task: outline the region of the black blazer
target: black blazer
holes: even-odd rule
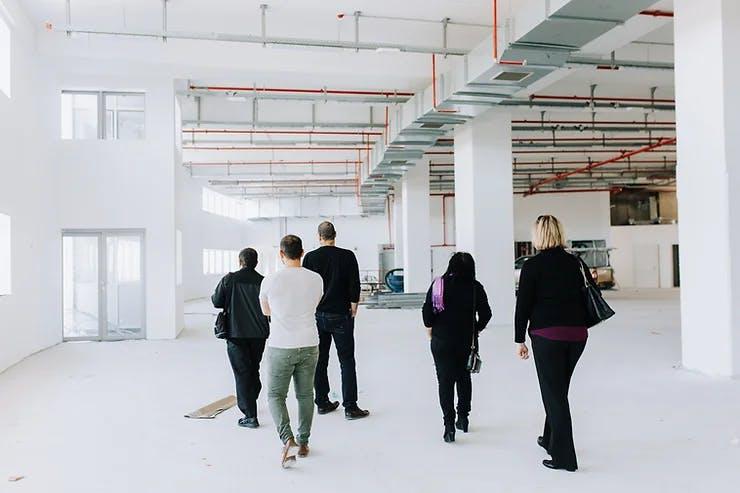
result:
[[[584,283],[581,271],[581,263],[585,267],[588,281],[595,285],[588,268],[582,260],[567,252],[561,247],[541,251],[523,264],[520,277],[515,316],[515,342],[524,343],[527,328],[534,329],[559,326],[587,326],[587,315],[583,289]]]
[[[223,309],[227,301],[227,294],[231,297],[227,310],[229,318],[228,323],[229,330],[228,338],[267,338],[269,334],[269,327],[267,319],[262,313],[259,296],[263,276],[253,269],[243,268],[238,271],[228,274],[219,282],[211,299],[214,307]]]
[[[433,285],[429,288],[422,311],[425,326],[432,329],[432,336],[452,343],[459,344],[471,345],[474,334],[484,329],[492,317],[492,313],[485,290],[481,283],[477,281],[471,282],[449,278],[445,280],[444,299],[445,310],[440,313],[434,313],[432,302],[432,295]]]

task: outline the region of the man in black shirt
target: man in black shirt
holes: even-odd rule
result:
[[[246,248],[239,253],[240,270],[226,275],[218,284],[212,297],[212,302],[215,308],[226,309],[228,318],[227,353],[234,373],[238,406],[244,415],[238,422],[239,426],[256,429],[259,425],[257,417],[257,399],[262,388],[259,373],[260,364],[269,332],[268,319],[263,315],[259,300],[259,294],[263,276],[254,270],[259,260],[257,252],[251,248]]]
[[[321,275],[324,283],[324,295],[317,308],[316,318],[319,335],[319,356],[315,376],[316,403],[319,414],[327,414],[337,409],[340,403],[336,401],[332,402],[329,398],[330,387],[327,373],[331,343],[333,338],[336,347],[341,369],[343,400],[346,418],[350,420],[363,418],[369,415],[369,411],[360,409],[357,404],[357,382],[354,352],[354,319],[356,315],[360,296],[360,283],[358,262],[353,252],[335,246],[336,230],[331,222],[326,221],[319,224],[318,231],[321,246],[304,257],[303,266]]]

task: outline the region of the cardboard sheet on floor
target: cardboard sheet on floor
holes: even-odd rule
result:
[[[185,418],[200,419],[212,419],[221,413],[235,406],[237,401],[235,396],[231,395],[207,405],[189,413],[185,414]]]

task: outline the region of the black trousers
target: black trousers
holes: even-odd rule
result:
[[[319,312],[316,317],[319,339],[319,356],[314,380],[315,390],[315,403],[319,406],[324,405],[330,402],[329,396],[330,388],[328,376],[328,366],[332,339],[335,344],[341,370],[343,401],[344,409],[351,409],[357,406],[358,395],[356,369],[354,331],[354,318],[349,314],[344,315]]]
[[[266,339],[258,338],[229,338],[227,342],[227,353],[231,364],[235,379],[238,407],[245,416],[250,418],[257,417],[257,399],[262,387],[259,372],[260,364],[265,347]]]
[[[531,336],[532,346],[542,398],[546,414],[543,437],[553,461],[560,466],[577,468],[577,461],[573,437],[571,416],[568,398],[569,387],[575,367],[585,348],[586,341],[579,342],[561,341],[552,340],[537,336]]]
[[[457,414],[462,417],[467,417],[471,410],[472,390],[471,374],[467,369],[467,362],[471,349],[470,344],[455,344],[433,337],[431,341],[431,349],[435,365],[438,382],[439,399],[446,430],[453,430],[456,417],[455,408],[455,389],[457,389]]]

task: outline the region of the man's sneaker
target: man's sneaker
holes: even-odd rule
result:
[[[238,425],[241,427],[250,428],[255,429],[253,428],[257,428],[260,426],[257,418],[255,417],[251,418],[247,417],[243,417],[238,420]]]
[[[363,410],[356,406],[354,407],[345,409],[345,418],[348,420],[355,420],[365,418],[371,413],[367,410]]]
[[[337,400],[333,402],[328,402],[317,406],[319,415],[324,415],[330,413],[334,411],[338,408],[340,404]]]

